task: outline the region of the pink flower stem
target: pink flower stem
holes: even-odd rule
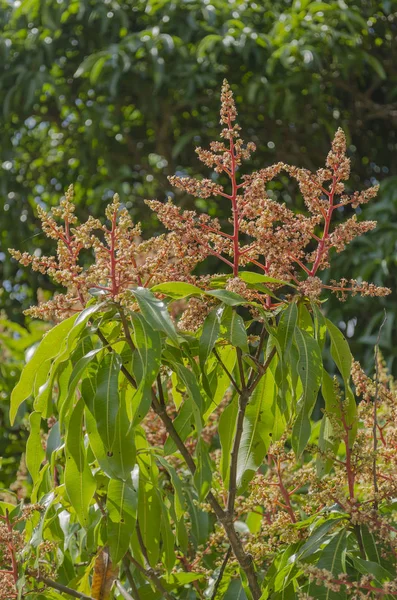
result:
[[[333,212],[335,208],[334,204],[334,198],[336,185],[340,179],[334,174],[331,190],[328,194],[329,202],[328,208],[325,217],[324,227],[323,231],[323,235],[318,244],[315,261],[309,274],[311,276],[315,275],[319,267],[325,250],[325,246],[326,242],[329,238],[329,230]]]
[[[232,192],[231,197],[233,217],[233,238],[234,256],[233,273],[236,278],[238,276],[240,251],[239,248],[239,215],[237,203],[237,197],[238,191],[236,179],[236,159],[232,134],[233,130],[230,117],[228,118],[228,126],[230,134],[229,143],[230,145],[231,169],[230,177],[232,185]]]

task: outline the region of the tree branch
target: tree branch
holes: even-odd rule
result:
[[[166,600],[175,600],[174,596],[169,593],[164,587],[162,583],[156,574],[152,567],[146,568],[141,565],[132,555],[130,552],[127,552],[126,556],[131,563],[143,574],[145,578],[152,582],[153,584]]]
[[[228,561],[231,555],[231,554],[232,549],[230,545],[222,563],[218,576],[214,585],[213,591],[210,600],[215,600],[217,591],[221,582]]]
[[[34,577],[35,579],[40,581],[47,586],[52,588],[58,591],[69,595],[70,596],[83,600],[94,600],[92,597],[68,587],[61,584],[39,574],[35,572],[36,573],[29,573],[29,577]]]

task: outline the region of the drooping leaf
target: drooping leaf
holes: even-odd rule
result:
[[[197,464],[197,468],[194,475],[194,481],[199,497],[199,501],[203,501],[210,490],[212,478],[212,469],[208,449],[201,437],[198,441],[196,448]]]
[[[91,597],[96,600],[109,600],[112,586],[118,574],[118,567],[112,563],[108,549],[105,547],[99,551],[94,564],[94,570],[91,587]]]
[[[221,321],[221,329],[222,333],[230,342],[234,346],[239,348],[244,352],[248,353],[248,340],[244,321],[231,306],[227,306],[223,313]]]
[[[136,392],[132,393],[131,398],[131,407],[127,407],[134,425],[139,424],[149,411],[152,399],[152,385],[160,371],[162,346],[159,332],[153,329],[142,316],[136,313],[131,313],[131,317],[134,329],[134,338],[137,350],[135,355],[139,357],[139,364],[134,363],[134,373],[138,386]]]
[[[138,495],[138,489],[131,484],[122,481],[111,479],[108,488],[106,505],[109,517],[108,528],[108,541],[111,558],[114,563],[118,563],[124,556],[129,546],[130,535],[135,525],[137,515]],[[134,481],[138,481],[135,476]]]
[[[189,435],[190,435],[196,430],[195,428],[194,419],[191,408],[191,402],[185,400],[182,405],[176,417],[173,422],[174,427],[182,441],[185,441]],[[177,449],[175,443],[169,435],[164,446],[164,454],[165,456],[173,454]]]
[[[301,455],[310,437],[311,426],[310,425],[310,417],[316,402],[319,389],[321,385],[322,375],[322,358],[320,349],[315,339],[306,331],[296,328],[295,335],[295,339],[299,354],[297,369],[303,388],[303,392],[297,406],[297,415],[293,426],[292,435],[292,446],[297,457]]]
[[[220,468],[222,479],[226,488],[229,484],[229,476],[230,458],[234,436],[235,436],[236,422],[238,410],[238,397],[234,395],[234,397],[225,408],[220,416],[218,430],[222,450]]]
[[[83,443],[82,430],[84,403],[81,398],[74,408],[70,420],[66,438],[65,451],[66,458],[65,475],[65,485],[67,494],[79,521],[82,527],[87,527],[88,521],[88,509],[96,488],[96,483],[86,459],[86,451]]]
[[[41,414],[36,412],[31,412],[29,419],[30,431],[26,446],[26,464],[34,484],[38,479],[40,467],[45,457],[45,453],[42,442],[41,429]]]
[[[121,366],[121,360],[119,355],[114,352],[111,352],[103,358],[98,367],[96,383],[96,392],[93,401],[93,414],[95,417],[98,431],[108,453],[112,453],[116,430],[117,415],[119,408],[119,398],[118,379]]]
[[[331,339],[331,354],[342,376],[345,383],[349,381],[352,361],[352,355],[347,340],[339,329],[330,321],[326,318],[326,326]]]
[[[140,287],[132,290],[143,316],[149,324],[154,330],[164,332],[174,343],[178,344],[178,339],[176,331],[169,314],[166,305],[163,301],[156,298],[152,292],[145,288]]]
[[[160,293],[170,297],[173,299],[182,299],[194,295],[201,295],[205,292],[199,288],[189,283],[184,282],[180,282],[174,281],[175,282],[170,282],[158,284],[152,287],[150,291]]]
[[[13,390],[11,395],[10,414],[10,418],[11,424],[13,424],[19,407],[33,392],[37,369],[45,362],[49,365],[49,361],[59,353],[60,344],[73,326],[76,320],[76,314],[74,316],[58,324],[45,334],[42,340],[22,372],[19,381]]]
[[[243,425],[243,429],[239,451],[237,465],[237,485],[241,492],[244,490],[262,463],[270,444],[274,421],[274,407],[276,396],[276,387],[274,377],[272,372],[269,368],[255,389],[246,409]]]
[[[178,520],[183,516],[186,510],[186,502],[183,493],[182,482],[179,477],[174,467],[167,461],[161,457],[157,457],[159,462],[169,473],[174,490],[174,504],[175,514]]]
[[[150,564],[154,567],[157,563],[160,555],[160,541],[161,519],[161,503],[158,491],[151,483],[143,483],[139,487],[138,520],[144,546],[145,546]]]
[[[203,370],[206,361],[210,355],[219,336],[220,322],[218,310],[214,309],[208,314],[204,322],[201,335],[199,341],[199,357],[201,370]]]

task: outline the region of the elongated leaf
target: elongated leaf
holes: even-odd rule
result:
[[[29,418],[30,431],[26,447],[26,464],[34,484],[38,480],[40,467],[45,457],[45,452],[43,448],[41,434],[40,435],[41,421],[41,414],[36,412],[32,412]]]
[[[298,309],[295,303],[290,303],[287,309],[282,313],[277,330],[277,336],[283,353],[287,353],[291,346],[293,339],[297,322],[298,316]]]
[[[198,441],[196,449],[197,463],[197,468],[194,477],[194,483],[197,490],[198,491],[199,501],[203,501],[210,490],[212,479],[212,471],[208,448],[201,438]]]
[[[174,427],[178,433],[179,437],[184,441],[196,430],[193,416],[191,408],[191,402],[185,400],[176,417],[173,422]],[[171,437],[168,437],[164,446],[164,455],[166,456],[174,453],[177,449],[175,443]]]
[[[220,290],[215,290],[211,292],[206,292],[207,296],[211,296],[216,298],[225,304],[229,306],[235,306],[245,304],[249,304],[249,302],[241,296],[233,292],[227,290],[219,289]]]
[[[223,313],[221,323],[221,328],[224,335],[230,342],[233,346],[238,347],[245,352],[248,353],[248,340],[244,321],[231,306],[228,306]]]
[[[112,560],[115,564],[122,559],[129,547],[130,535],[135,525],[137,515],[138,495],[138,490],[131,485],[117,480],[110,480],[107,493],[107,500],[106,504],[110,521],[108,524],[108,543]]]
[[[80,399],[74,408],[70,421],[66,439],[66,445],[65,452],[66,456],[65,477],[65,486],[70,501],[76,513],[77,518],[83,527],[87,527],[88,523],[88,508],[95,492],[96,486],[95,481],[86,459],[86,453],[83,442],[82,431],[82,426],[84,402]]]
[[[60,423],[61,427],[73,401],[76,389],[84,372],[90,363],[102,349],[95,349],[97,350],[92,350],[84,356],[76,363],[70,376],[70,379],[68,383],[68,391],[66,396],[63,401],[58,403],[58,409],[60,413]]]
[[[319,448],[321,452],[326,453],[330,451],[335,453],[339,445],[339,440],[335,438],[332,422],[328,415],[335,415],[338,419],[342,418],[338,399],[336,395],[333,380],[329,374],[324,369],[322,383],[322,394],[325,401],[325,407],[326,413],[323,417],[321,424],[319,440]],[[332,458],[325,459],[319,454],[316,463],[318,477],[320,477],[329,472],[333,465]]]
[[[311,305],[313,310],[315,330],[315,337],[319,345],[321,350],[323,350],[326,338],[327,326],[325,317],[314,301]]]
[[[147,289],[140,287],[133,290],[132,291],[137,301],[142,314],[145,319],[153,329],[164,332],[171,340],[178,344],[178,339],[176,331],[168,312],[166,304],[162,301],[158,299]]]
[[[283,280],[277,279],[270,276],[248,271],[239,271],[239,278],[246,282],[251,284],[262,283],[276,283],[282,285],[288,285],[292,287],[297,287],[292,285],[288,282]]]
[[[91,588],[91,596],[96,600],[109,600],[111,592],[111,588],[117,575],[118,567],[113,565],[107,548],[103,548],[99,553],[95,560],[94,567],[94,571]]]
[[[298,559],[301,560],[308,558],[320,549],[320,548],[326,541],[328,532],[339,522],[346,518],[346,516],[340,515],[330,515],[327,520],[323,521],[320,525],[315,528],[307,540],[304,544],[300,549],[297,556]]]
[[[174,490],[174,504],[175,514],[178,520],[183,516],[186,510],[186,502],[183,493],[182,481],[180,479],[175,469],[169,462],[159,456],[157,459],[160,463],[169,473]]]
[[[351,446],[354,442],[357,431],[357,423],[356,419],[357,411],[354,395],[350,386],[350,376],[352,361],[352,355],[347,341],[341,332],[332,322],[327,319],[326,322],[327,329],[331,339],[331,354],[343,378],[345,387],[345,400],[344,409],[346,423],[350,427],[349,434],[349,442]]]
[[[154,568],[158,561],[160,553],[160,540],[161,518],[161,504],[158,492],[156,488],[150,484],[146,483],[139,486],[138,521],[144,545],[147,551],[149,562]]]
[[[138,387],[135,393],[132,394],[131,400],[132,406],[127,408],[134,425],[139,424],[146,415],[150,408],[152,398],[151,393],[152,385],[156,378],[159,372],[161,363],[161,352],[162,348],[161,339],[159,332],[153,329],[142,316],[136,313],[131,313],[131,317],[134,329],[134,340],[136,345],[139,361],[134,362],[134,375],[137,381]]]
[[[35,410],[43,413],[43,417],[48,417],[51,413],[51,406],[54,382],[56,377],[64,362],[69,359],[73,351],[76,342],[84,332],[87,322],[94,314],[100,310],[104,303],[100,304],[93,304],[84,309],[75,319],[72,327],[60,345],[58,346],[59,350],[55,358],[51,363],[50,370],[45,364],[39,369],[35,380],[34,389],[35,394],[34,405]],[[82,347],[85,346],[84,340],[82,340]]]
[[[202,333],[199,340],[199,357],[201,370],[203,369],[206,361],[210,355],[218,338],[220,329],[220,323],[218,310],[214,309],[208,314],[203,325]]]
[[[257,386],[251,398],[246,410],[243,425],[243,431],[238,455],[237,470],[237,485],[240,490],[240,492],[244,490],[262,463],[270,444],[274,421],[274,407],[276,396],[276,387],[273,374],[269,368]]]
[[[345,384],[349,381],[352,361],[352,355],[347,341],[339,329],[330,321],[326,318],[326,326],[331,339],[331,354],[344,380]]]
[[[23,370],[19,381],[13,390],[11,395],[10,416],[11,425],[13,424],[19,407],[33,392],[34,384],[38,367],[39,367],[45,362],[49,364],[49,361],[59,353],[60,344],[73,326],[76,319],[76,314],[73,317],[61,322],[44,335],[43,339],[26,365]]]
[[[119,399],[118,380],[121,364],[121,359],[114,351],[105,356],[99,365],[97,374],[96,389],[96,393],[94,399],[93,413],[95,417],[99,434],[108,452],[112,452],[115,437],[117,416],[119,408]]]
[[[344,565],[344,556],[346,552],[346,531],[343,530],[333,536],[321,553],[320,557],[315,566],[320,569],[325,569],[336,577],[340,574],[345,572]],[[347,597],[342,588],[339,592],[335,592],[324,586],[318,586],[315,582],[311,582],[308,587],[308,594],[320,600],[341,600]]]
[[[170,522],[169,513],[165,505],[162,502],[161,507],[161,529],[162,551],[162,561],[169,575],[176,562],[175,541],[175,537],[172,530]]]
[[[323,370],[321,352],[316,340],[307,332],[297,328],[295,332],[295,339],[299,354],[299,359],[297,368],[303,389],[302,397],[299,400],[297,408],[297,415],[292,432],[292,446],[297,457],[301,455],[310,437],[311,428],[310,423],[310,417],[316,402],[318,393],[321,383]]]
[[[238,408],[238,398],[236,395],[222,413],[220,417],[218,431],[222,450],[220,466],[221,475],[225,486],[227,487],[229,483],[230,461],[232,446],[235,433]]]
[[[369,574],[374,577],[377,584],[381,586],[385,582],[394,580],[395,574],[387,570],[376,562],[365,560],[359,557],[350,556],[358,572],[365,576]]]
[[[201,295],[205,292],[199,288],[189,283],[183,282],[178,282],[173,282],[163,283],[156,285],[151,288],[151,292],[156,292],[161,293],[170,297],[173,299],[180,299],[188,297],[194,295]]]
[[[176,365],[176,369],[179,376],[185,385],[187,390],[187,397],[185,402],[189,403],[194,419],[197,431],[199,434],[201,431],[203,422],[202,417],[204,402],[198,382],[193,372],[183,365]]]
[[[209,380],[212,391],[209,397],[209,402],[206,406],[206,410],[204,416],[204,423],[212,413],[224,399],[225,394],[231,385],[229,376],[215,358],[215,367],[209,376]],[[235,348],[231,346],[220,346],[217,350],[219,356],[223,364],[228,369],[228,373],[232,373],[236,363],[237,357]]]

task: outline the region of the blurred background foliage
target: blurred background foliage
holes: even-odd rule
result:
[[[392,287],[394,294],[385,299],[354,298],[343,304],[333,297],[324,306],[329,316],[348,332],[354,354],[369,370],[373,370],[373,349],[385,307],[388,319],[382,333],[381,346],[388,363],[396,369],[397,337],[395,324],[397,277],[397,134],[397,0],[312,1],[308,0],[60,0],[0,0],[0,100],[1,160],[0,305],[5,317],[24,326],[22,310],[36,300],[37,290],[44,296],[54,289],[44,277],[20,268],[7,257],[7,248],[50,253],[54,250],[40,233],[35,207],[55,205],[68,185],[74,182],[79,216],[102,215],[104,205],[116,190],[136,219],[142,222],[146,237],[163,231],[143,202],[144,198],[164,199],[174,193],[167,181],[167,174],[208,174],[193,151],[197,144],[205,145],[218,135],[219,90],[223,78],[227,76],[235,92],[245,139],[252,139],[259,147],[249,167],[261,168],[279,160],[314,169],[323,166],[335,129],[341,125],[347,134],[352,164],[351,191],[381,182],[379,199],[363,209],[366,218],[379,220],[378,229],[353,243],[343,255],[335,257],[333,277],[362,278]],[[273,187],[273,196],[299,208],[302,204],[294,184],[281,178]],[[179,204],[222,214],[228,207],[178,194]],[[24,338],[19,330],[12,331],[14,339]]]

